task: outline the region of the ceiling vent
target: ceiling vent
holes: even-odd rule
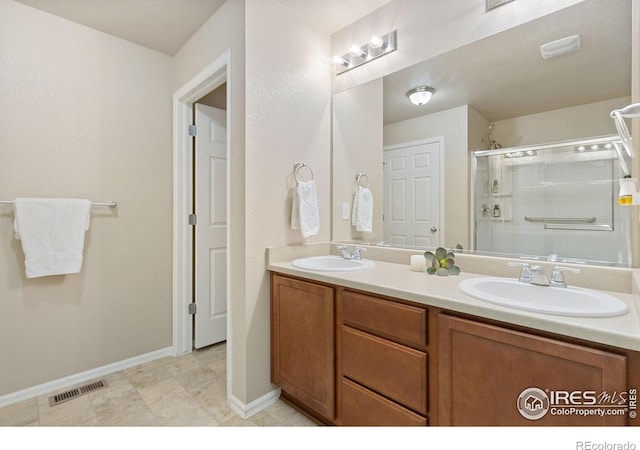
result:
[[[577,34],[541,45],[540,50],[543,59],[549,59],[555,57],[562,56],[577,51],[581,48],[581,42],[580,35]]]

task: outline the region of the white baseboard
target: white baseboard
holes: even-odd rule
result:
[[[277,388],[264,395],[248,404],[242,402],[233,395],[229,395],[229,402],[231,409],[244,419],[246,419],[277,401],[280,397],[281,389]]]
[[[145,363],[167,356],[172,356],[175,354],[173,346],[162,349],[127,359],[83,372],[48,382],[8,394],[0,396],[0,407],[12,404],[68,387],[90,380]]]

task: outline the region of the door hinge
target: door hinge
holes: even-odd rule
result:
[[[195,226],[197,223],[197,215],[195,214],[189,214],[188,218],[188,222],[190,226],[191,225]]]
[[[197,311],[197,308],[196,303],[190,303],[188,307],[188,314],[193,315],[195,315]]]
[[[194,136],[194,138],[197,134],[197,126],[195,125],[189,125],[188,128],[188,132],[189,136]]]

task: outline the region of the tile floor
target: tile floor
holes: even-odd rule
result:
[[[25,426],[81,426],[249,426],[315,426],[315,423],[280,400],[247,419],[242,418],[232,411],[226,399],[226,343],[221,343],[183,356],[164,358],[105,376],[108,387],[51,407],[48,400],[49,396],[57,392],[0,408],[0,426],[10,427]]]

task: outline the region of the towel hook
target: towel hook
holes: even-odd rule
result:
[[[356,183],[358,186],[359,187],[368,188],[370,184],[369,181],[367,174],[363,172],[357,172],[354,174],[356,179]],[[366,180],[366,186],[361,185],[361,179],[364,177]]]
[[[298,178],[298,174],[301,169],[306,167],[310,173],[310,180],[308,181],[312,181],[314,177],[313,172],[309,166],[302,162],[296,162],[294,165],[294,178],[297,184],[301,181]]]

